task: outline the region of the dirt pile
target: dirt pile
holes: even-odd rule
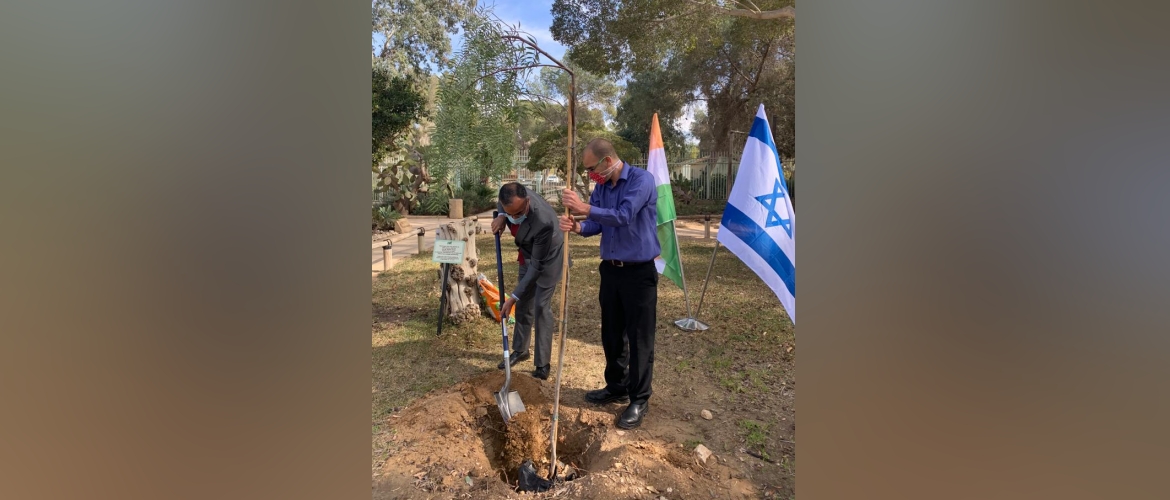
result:
[[[753,487],[732,470],[713,459],[705,465],[697,464],[691,452],[679,443],[662,441],[645,430],[619,431],[612,423],[621,406],[591,407],[562,391],[558,437],[558,460],[567,466],[573,480],[558,482],[549,492],[537,494],[514,492],[519,465],[530,458],[543,478],[548,475],[553,386],[550,382],[536,380],[522,373],[514,375],[511,388],[519,393],[527,409],[505,426],[492,394],[503,385],[503,372],[491,372],[424,397],[387,421],[394,433],[392,452],[374,481],[373,498],[546,498],[554,495],[581,498],[757,498]]]

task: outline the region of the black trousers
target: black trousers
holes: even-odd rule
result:
[[[612,393],[628,394],[632,403],[646,402],[652,394],[651,386],[654,358],[658,274],[653,262],[618,267],[604,260],[599,266],[600,280],[599,298],[602,320],[601,334],[606,363],[604,375],[608,390]]]

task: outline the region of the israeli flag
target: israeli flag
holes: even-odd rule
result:
[[[782,173],[779,157],[762,104],[760,104],[742,154],[739,168],[722,217],[717,239],[760,277],[775,293],[795,324],[795,274],[794,213],[787,186]]]

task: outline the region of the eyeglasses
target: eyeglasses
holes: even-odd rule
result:
[[[591,167],[587,167],[587,170],[591,171],[595,171],[605,160],[609,158],[608,156],[601,158],[598,162]]]

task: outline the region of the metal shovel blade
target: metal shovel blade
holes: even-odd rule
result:
[[[493,393],[495,399],[500,410],[503,420],[506,423],[517,414],[525,411],[524,405],[517,391],[510,391],[505,395],[499,392]]]

